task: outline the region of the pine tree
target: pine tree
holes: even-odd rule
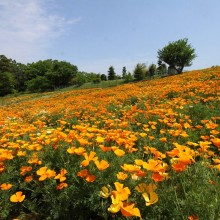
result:
[[[108,80],[114,80],[116,78],[116,74],[114,70],[114,67],[112,66],[110,66],[108,72]]]

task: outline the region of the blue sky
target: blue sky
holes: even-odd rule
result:
[[[0,53],[21,63],[28,63],[35,62],[39,60],[52,59],[64,60],[78,66],[79,70],[83,71],[101,73],[107,74],[109,66],[114,65],[117,74],[121,74],[123,66],[126,66],[128,70],[132,72],[137,63],[145,63],[149,65],[152,63],[157,63],[157,51],[166,45],[170,42],[183,38],[188,38],[190,43],[196,50],[197,57],[194,61],[192,66],[185,69],[199,69],[213,66],[214,65],[220,65],[220,12],[220,0],[0,0]]]

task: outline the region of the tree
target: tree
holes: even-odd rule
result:
[[[70,84],[71,79],[75,77],[76,77],[78,69],[77,67],[73,65],[68,62],[64,61],[60,61],[54,60],[53,63],[52,70],[47,73],[46,75],[48,79],[55,88],[64,87]]]
[[[37,76],[37,77],[30,80],[26,82],[27,88],[28,91],[31,92],[43,92],[53,90],[52,86],[51,86],[50,82],[47,78],[46,76],[39,76],[41,75]]]
[[[14,89],[14,79],[12,73],[8,72],[0,72],[0,96],[2,96],[13,93]]]
[[[95,74],[97,75],[93,78],[92,82],[95,83],[96,83],[96,84],[101,82],[101,75],[99,74]]]
[[[149,67],[149,73],[150,77],[153,77],[155,75],[157,68],[155,64],[151,64]]]
[[[81,86],[87,82],[87,78],[85,74],[81,73],[79,73],[75,76],[77,77],[75,77],[71,80],[71,84],[74,85],[79,86],[77,87]]]
[[[101,74],[101,81],[106,81],[107,79],[106,75],[105,74]]]
[[[12,72],[12,63],[13,61],[5,56],[6,55],[0,55],[0,72]]]
[[[159,75],[163,75],[167,73],[167,67],[165,63],[162,63],[162,61],[158,61],[158,64],[157,71]]]
[[[170,68],[174,69],[178,72],[176,73],[180,73],[182,72],[184,67],[193,65],[192,64],[192,60],[196,57],[195,50],[189,43],[188,45],[188,40],[186,37],[185,39],[181,39],[173,42],[171,42],[166,46],[160,50],[158,50],[158,60],[164,62],[168,64]]]
[[[127,74],[127,71],[125,65],[122,70],[122,79],[125,79]]]
[[[127,75],[126,73],[125,82],[130,82],[134,80],[134,79],[131,73],[129,71]]]
[[[144,79],[146,75],[147,69],[146,65],[143,63],[138,63],[135,68],[134,71],[134,78],[139,81],[140,80]]]
[[[27,90],[26,89],[27,74],[26,70],[27,72],[27,66],[23,64],[19,63],[14,63],[13,68],[13,73],[15,81],[15,90],[19,92]]]
[[[114,80],[116,78],[116,74],[114,70],[114,67],[112,66],[110,66],[108,72],[108,80]]]

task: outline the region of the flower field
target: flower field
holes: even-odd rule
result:
[[[25,95],[11,98],[1,98],[0,103],[0,219],[107,219],[166,219],[213,220],[220,219],[220,66],[208,69],[199,70],[153,80],[126,84],[111,88],[77,90]]]

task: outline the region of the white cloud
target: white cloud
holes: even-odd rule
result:
[[[61,35],[67,29],[69,25],[73,25],[81,20],[81,18],[77,18],[69,20],[57,14],[54,14],[49,6],[52,6],[49,0],[0,0],[0,54],[4,54],[8,57],[24,63],[33,61],[33,59],[36,61],[45,55],[45,51],[50,48],[55,39]]]

